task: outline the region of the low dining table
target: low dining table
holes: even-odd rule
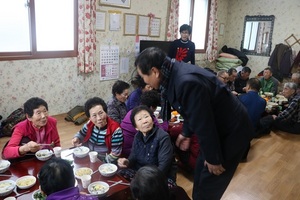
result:
[[[129,185],[128,181],[117,173],[111,177],[106,177],[102,176],[98,170],[98,167],[103,163],[99,159],[94,163],[90,162],[89,155],[83,158],[79,158],[75,157],[72,153],[73,149],[66,149],[62,151],[61,158],[68,160],[72,163],[74,170],[83,167],[87,167],[93,170],[92,178],[91,182],[99,181],[103,181],[110,185],[114,182],[123,181],[121,182],[125,184],[118,184],[111,187],[105,197],[99,197],[99,199],[116,200],[126,200],[131,199],[131,194]],[[39,182],[37,176],[41,168],[46,161],[42,161],[38,160],[35,156],[33,156],[30,158],[15,162],[12,162],[8,170],[4,173],[0,175],[0,181],[5,180],[11,180],[15,181],[22,176],[31,175],[37,178],[36,183],[31,187],[27,189],[20,189],[16,187],[14,191],[8,196],[14,197],[20,193],[28,192],[17,197],[18,200],[31,200],[34,192],[39,189]],[[77,186],[82,193],[89,193],[88,190],[82,187],[81,180],[77,179],[76,178]]]

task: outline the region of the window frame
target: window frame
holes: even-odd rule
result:
[[[35,13],[35,9],[34,5],[35,0],[28,0],[29,12],[29,23],[30,27],[29,28],[30,31],[31,49],[30,51],[20,52],[0,52],[0,61],[22,60],[37,59],[57,58],[76,57],[77,57],[78,53],[78,2],[77,0],[73,0],[74,2],[74,45],[73,50],[65,51],[37,51],[36,40],[36,34]]]
[[[197,49],[197,47],[196,45],[195,53],[206,53],[207,47],[208,38],[209,28],[209,18],[210,14],[211,0],[208,0],[207,14],[206,29],[204,45],[204,49]],[[190,13],[189,20],[190,18],[189,23],[189,24],[192,28],[193,26],[194,17],[193,19],[194,13],[194,8],[195,0],[191,0]],[[190,36],[190,40],[193,41],[193,30]]]

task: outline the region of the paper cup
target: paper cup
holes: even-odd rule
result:
[[[61,153],[62,149],[61,147],[54,147],[53,150],[56,157],[61,157]]]
[[[91,175],[85,175],[81,176],[82,187],[84,188],[88,188],[88,186],[91,182]]]
[[[91,151],[90,153],[89,151],[89,155],[90,161],[91,163],[95,163],[97,161],[97,157],[98,153],[95,151]]]

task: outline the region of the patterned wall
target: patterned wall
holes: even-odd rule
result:
[[[67,112],[76,105],[83,105],[86,100],[91,97],[96,96],[102,97],[106,102],[111,96],[111,87],[114,81],[99,81],[99,66],[95,73],[87,75],[77,75],[77,65],[76,58],[66,58],[64,59],[21,60],[15,61],[4,61],[0,62],[0,115],[6,117],[15,109],[22,106],[25,101],[31,97],[36,96],[44,98],[48,103],[50,115],[53,115]],[[131,0],[131,9],[105,6],[98,7],[99,10],[104,11],[114,10],[121,11],[121,31],[109,31],[109,18],[107,13],[106,18],[106,32],[97,31],[98,44],[97,53],[99,56],[99,47],[102,45],[120,45],[120,57],[129,57],[130,63],[130,69],[128,74],[121,74],[120,80],[130,81],[131,75],[134,69],[133,65],[135,57],[134,49],[135,49],[135,36],[123,36],[123,13],[131,13],[145,15],[152,12],[156,17],[161,18],[161,33],[160,37],[150,38],[148,39],[164,40],[165,36],[166,18],[168,5],[167,1],[154,0],[150,1],[138,0]],[[100,58],[98,56],[97,60],[99,64]]]

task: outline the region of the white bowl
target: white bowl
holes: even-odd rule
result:
[[[106,177],[110,177],[116,174],[117,170],[118,169],[116,165],[111,163],[106,163],[101,165],[100,165],[98,169],[101,175]]]
[[[16,185],[19,187],[17,188],[23,189],[27,189],[33,186],[36,182],[36,177],[29,175],[28,176],[24,176],[19,178],[16,180]]]
[[[89,193],[93,195],[97,195],[99,197],[105,196],[107,193],[109,189],[109,185],[107,183],[100,181],[96,181],[98,182],[94,182],[89,185],[88,188]]]
[[[87,175],[92,175],[93,171],[91,168],[85,167],[80,167],[82,168],[75,169],[74,172],[76,178],[80,179],[82,177],[80,176]]]
[[[6,172],[9,168],[11,163],[7,160],[0,160],[0,173],[2,173]]]
[[[15,181],[11,180],[2,180],[4,181],[0,181],[0,196],[3,197],[9,195],[14,189],[16,184]]]
[[[90,151],[88,147],[82,146],[75,148],[74,151],[74,155],[79,158],[82,158],[87,156],[89,152]]]
[[[40,150],[35,153],[36,158],[41,161],[44,161],[48,160],[52,157],[53,153],[51,150],[45,149],[41,149],[43,150]]]
[[[46,195],[42,194],[40,190],[38,189],[39,190],[35,190],[32,195],[32,199],[35,200],[46,200]],[[34,196],[39,195],[36,197]]]

